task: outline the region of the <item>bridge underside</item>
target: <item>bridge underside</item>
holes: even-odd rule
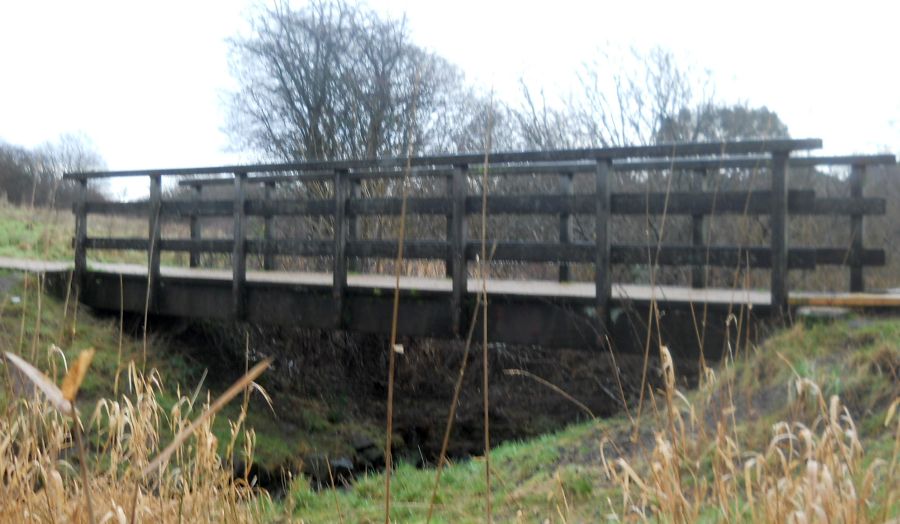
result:
[[[764,318],[769,308],[769,293],[757,291],[614,285],[611,310],[612,324],[605,333],[595,315],[594,283],[559,283],[543,281],[512,281],[488,280],[488,338],[495,343],[590,349],[603,348],[608,337],[618,352],[644,352],[648,306],[654,298],[660,304],[663,340],[679,355],[697,355],[705,316],[705,353],[720,354],[726,317],[731,314]],[[350,275],[340,314],[341,325],[337,325],[337,304],[331,293],[332,275],[324,273],[248,272],[245,286],[246,322],[321,329],[340,329],[355,332],[385,335],[390,334],[395,277],[380,275]],[[163,267],[156,300],[149,309],[152,315],[202,319],[233,319],[231,271]],[[403,337],[454,338],[450,300],[452,283],[449,279],[406,277],[401,279],[398,332]],[[145,311],[147,292],[146,267],[120,264],[90,264],[79,301],[95,309],[139,313]],[[466,327],[470,325],[482,282],[472,279],[466,297]],[[481,313],[476,318],[476,341],[481,339]]]

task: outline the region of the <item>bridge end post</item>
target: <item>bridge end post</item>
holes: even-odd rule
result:
[[[263,269],[266,271],[271,271],[275,269],[275,256],[271,249],[274,245],[274,218],[272,214],[267,212],[264,217],[264,229],[263,234],[264,238],[263,247]],[[269,181],[264,183],[264,199],[267,203],[273,199],[275,188],[275,182]]]
[[[348,222],[348,241],[361,240],[363,235],[362,217],[354,212],[351,205],[351,215]],[[350,180],[350,189],[348,195],[351,202],[356,201],[362,198],[362,180],[358,178],[354,178]],[[363,271],[363,260],[358,258],[353,260],[349,266],[349,270],[359,272]]]
[[[78,190],[75,208],[75,233],[73,251],[74,249],[74,267],[72,280],[74,287],[76,299],[79,296],[83,286],[86,270],[87,218],[87,199],[88,181],[86,178],[78,179]]]
[[[570,213],[566,212],[559,215],[559,244],[568,244],[572,242],[574,235],[573,221]],[[568,172],[559,174],[560,194],[570,198],[574,195],[573,184],[574,173]],[[571,267],[569,263],[564,262],[559,265],[559,273],[558,277],[560,282],[566,282],[571,280]]]
[[[705,247],[707,234],[705,215],[701,213],[691,215],[692,239],[692,245],[696,250]],[[707,269],[705,264],[696,264],[692,267],[691,278],[691,286],[695,289],[701,289],[706,287],[706,273]],[[708,173],[706,169],[696,169],[691,179],[692,183],[692,188],[695,192],[702,193],[706,192],[708,187]]]
[[[450,260],[450,267],[452,279],[451,310],[451,325],[454,336],[462,336],[464,329],[468,275],[466,253],[466,208],[467,186],[467,165],[455,166],[451,178],[452,212],[448,224],[448,236]]]
[[[347,170],[336,169],[333,178],[335,204],[334,223],[333,270],[332,296],[334,305],[333,325],[337,330],[343,327],[344,298],[347,285],[347,269],[346,248],[348,227],[346,213],[346,205],[349,192]]]
[[[611,294],[611,255],[609,231],[611,208],[610,176],[612,172],[612,161],[608,159],[599,159],[597,163],[595,173],[595,197],[596,201],[595,230],[595,299],[598,328],[598,336],[602,339],[609,331],[610,312],[609,305]]]
[[[863,258],[865,229],[864,214],[855,213],[850,216],[851,221],[850,226],[851,241],[849,288],[849,292],[865,292],[865,287],[863,268]],[[865,164],[853,164],[851,168],[849,181],[850,187],[850,198],[859,199],[863,198],[866,169]]]
[[[773,318],[784,319],[788,311],[788,281],[789,256],[788,245],[788,152],[777,151],[772,153],[771,182],[771,189],[772,193],[770,222],[771,236],[771,305]]]
[[[245,208],[246,198],[246,182],[247,174],[243,172],[235,172],[234,178],[233,240],[232,253],[232,311],[235,319],[243,319],[245,315],[245,296],[246,268],[246,212]]]
[[[190,215],[190,220],[189,224],[190,230],[190,236],[192,243],[189,258],[189,267],[196,268],[200,266],[200,251],[196,243],[200,241],[202,237],[200,218],[195,209]],[[195,184],[191,186],[192,192],[192,200],[195,206],[198,206],[202,199],[202,184]]]
[[[152,311],[158,311],[160,288],[160,258],[161,236],[161,200],[162,196],[161,185],[161,175],[152,173],[149,177],[150,181],[149,206],[148,281],[148,308]]]

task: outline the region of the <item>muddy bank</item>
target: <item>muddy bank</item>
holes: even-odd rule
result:
[[[261,380],[272,399],[277,425],[298,441],[315,440],[315,445],[298,445],[296,458],[282,468],[293,473],[302,472],[319,481],[325,481],[329,464],[344,481],[367,470],[382,468],[388,369],[388,341],[382,337],[229,323],[153,320],[154,332],[161,334],[207,369],[214,386],[226,386],[244,370],[246,347],[252,362],[272,355],[276,365]],[[532,437],[593,416],[607,417],[638,397],[643,366],[642,357],[599,351],[562,350],[492,344],[489,348],[491,444]],[[466,369],[448,454],[456,460],[483,453],[482,347],[474,344],[467,356],[463,342],[440,340],[402,340],[403,352],[397,358],[394,417],[394,450],[399,459],[419,465],[434,463],[439,454],[453,390],[464,359]],[[654,357],[649,365],[649,379],[655,383],[659,377]],[[566,399],[556,388],[577,400]]]

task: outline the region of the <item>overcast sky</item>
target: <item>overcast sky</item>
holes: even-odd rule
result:
[[[671,49],[681,64],[712,73],[718,95],[726,101],[745,101],[775,110],[795,137],[822,137],[828,153],[900,152],[900,61],[897,57],[900,7],[894,2],[779,2],[563,1],[530,2],[370,0],[368,6],[398,16],[406,15],[416,42],[463,68],[469,80],[507,99],[516,95],[519,78],[544,89],[550,98],[573,88],[575,70],[605,46],[649,48],[657,44]],[[246,0],[157,0],[141,2],[120,0],[3,0],[0,6],[0,140],[31,147],[66,132],[82,132],[91,138],[111,169],[207,165],[240,161],[247,157],[227,152],[228,140],[221,130],[225,119],[223,94],[234,85],[229,74],[226,38],[247,30],[246,20],[259,3]]]

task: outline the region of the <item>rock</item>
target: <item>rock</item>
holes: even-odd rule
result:
[[[351,440],[351,445],[355,451],[355,458],[354,463],[359,470],[369,471],[373,470],[378,471],[384,468],[385,462],[383,451],[373,440],[366,436],[361,434],[356,434]]]
[[[330,487],[332,482],[332,477],[334,480],[334,484],[340,486],[349,484],[352,480],[354,473],[354,467],[353,462],[348,458],[343,457],[331,458],[324,454],[315,453],[304,458],[301,470],[312,481],[313,485],[319,488]]]
[[[374,441],[367,436],[362,434],[357,434],[352,437],[351,441],[351,445],[355,451],[360,452],[365,450],[371,447],[376,447]]]

